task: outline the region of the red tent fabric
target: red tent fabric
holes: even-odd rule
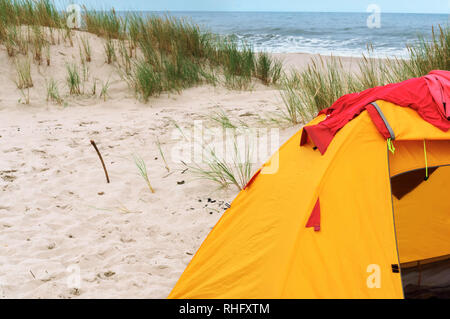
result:
[[[308,227],[313,227],[315,231],[320,231],[320,201],[318,198],[311,214],[305,227],[310,228]]]
[[[324,154],[336,133],[350,121],[362,112],[368,104],[377,100],[384,100],[405,107],[409,107],[417,111],[420,116],[426,121],[444,131],[450,130],[450,105],[447,104],[450,100],[450,71],[434,70],[427,75],[422,77],[410,79],[399,83],[390,84],[373,88],[357,93],[348,94],[341,97],[330,107],[321,111],[319,114],[326,114],[327,118],[318,124],[304,127],[302,139],[302,144],[306,143],[308,136],[323,155]]]

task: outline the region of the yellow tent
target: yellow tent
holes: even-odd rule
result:
[[[323,156],[310,143],[300,146],[301,130],[288,140],[236,198],[206,239],[168,297],[170,298],[405,298],[403,273],[412,267],[416,270],[449,258],[450,246],[450,132],[444,132],[424,120],[413,110],[380,100],[376,103],[395,134],[394,149],[378,131],[367,112],[363,112],[340,130]],[[263,173],[266,167],[277,167],[276,172]],[[325,115],[319,115],[310,125],[321,122]]]

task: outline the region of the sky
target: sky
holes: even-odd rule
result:
[[[376,4],[381,8],[381,12],[429,13],[433,13],[450,14],[450,0],[149,0],[80,0],[73,3],[86,4],[88,8],[101,9],[113,7],[117,10],[137,10],[160,11],[298,11],[339,12],[365,12],[369,4]]]

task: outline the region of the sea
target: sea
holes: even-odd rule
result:
[[[360,56],[367,53],[368,46],[372,48],[372,56],[381,57],[407,57],[407,45],[412,45],[417,42],[419,37],[431,40],[432,28],[438,30],[439,26],[449,26],[449,14],[420,14],[398,13],[381,13],[376,17],[371,13],[290,12],[186,12],[176,11],[174,12],[149,12],[157,14],[167,14],[178,17],[186,17],[208,31],[237,38],[252,46],[256,52],[264,51],[274,53],[283,53],[300,52],[342,56]]]

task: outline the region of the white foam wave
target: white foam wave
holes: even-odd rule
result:
[[[310,53],[316,53],[326,55],[349,56],[361,56],[367,53],[365,40],[360,38],[354,38],[342,40],[327,38],[306,38],[303,36],[292,36],[267,34],[251,35],[242,35],[235,35],[238,39],[243,40],[254,48],[256,52],[285,53],[299,52]],[[403,58],[408,56],[408,52],[406,48],[401,48],[397,46],[393,46],[388,42],[379,42],[373,46],[374,50],[371,56],[383,58],[388,57],[399,57]]]

